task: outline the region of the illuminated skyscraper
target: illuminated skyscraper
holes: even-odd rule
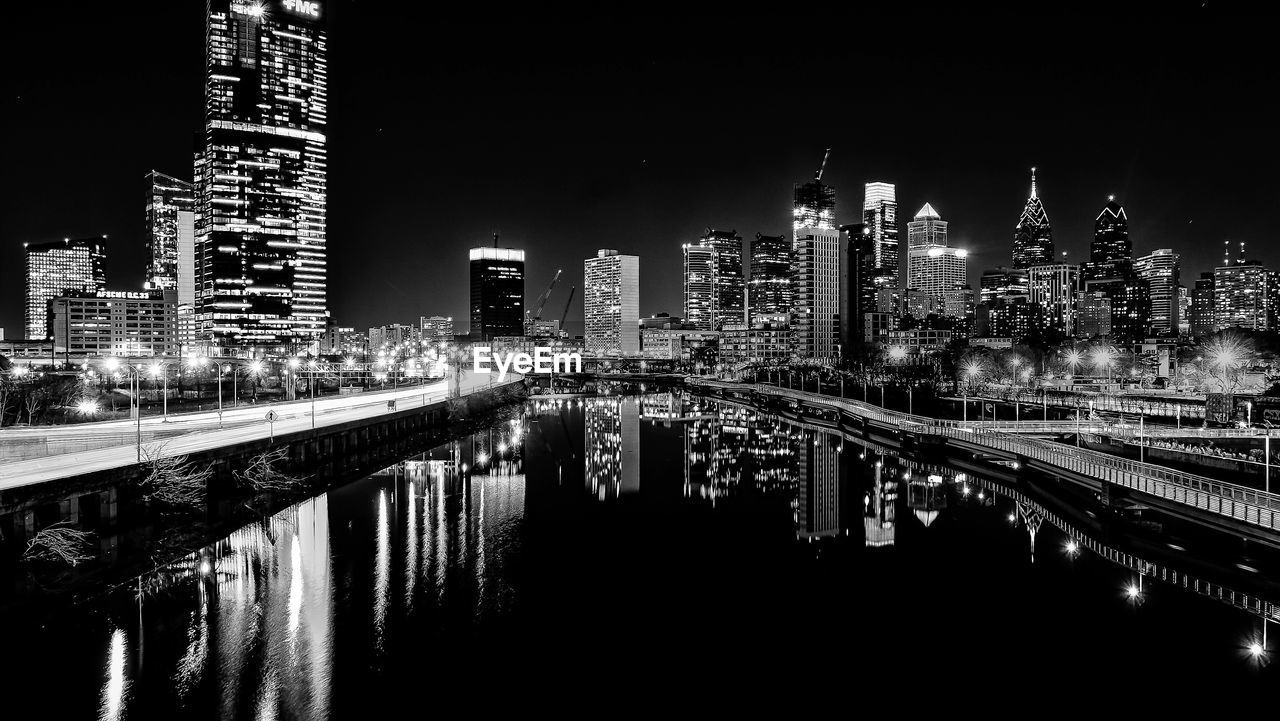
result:
[[[51,301],[56,297],[79,294],[95,294],[105,290],[105,273],[103,263],[105,256],[105,236],[96,238],[24,244],[26,257],[26,338],[44,340],[52,335],[48,325]]]
[[[1277,300],[1272,290],[1273,284],[1269,282],[1272,275],[1259,261],[1241,259],[1229,265],[1216,268],[1214,272],[1214,310],[1216,329],[1236,328],[1252,330],[1270,330],[1274,315],[1273,308]]]
[[[1027,273],[1030,302],[1034,305],[1044,326],[1055,331],[1063,336],[1069,336],[1076,332],[1077,318],[1077,304],[1080,285],[1079,266],[1067,264],[1047,264],[1027,267]]]
[[[1211,335],[1217,330],[1215,311],[1215,273],[1211,271],[1201,272],[1200,277],[1195,282],[1190,294],[1190,307],[1189,330],[1192,337],[1201,338]]]
[[[150,254],[145,288],[162,290],[179,289],[180,266],[184,261],[192,265],[188,270],[192,275],[186,279],[190,300],[194,302],[194,188],[192,184],[153,170],[146,175],[145,225]]]
[[[1090,264],[1096,266],[1119,263],[1132,263],[1133,258],[1132,243],[1129,237],[1126,213],[1121,205],[1114,200],[1114,196],[1109,196],[1109,200],[1095,220],[1095,234],[1090,249]]]
[[[707,228],[705,234],[700,240],[700,245],[716,249],[717,258],[716,295],[716,305],[713,329],[718,329],[727,324],[740,324],[746,322],[744,301],[745,285],[742,248],[743,238],[734,231],[723,231]]]
[[[327,35],[324,3],[295,0],[207,0],[204,146],[196,161],[196,284],[198,331],[202,342],[227,349],[255,348],[289,352],[314,343],[325,330],[327,315]]]
[[[819,178],[803,184],[796,183],[794,190],[793,219],[793,239],[801,228],[835,229],[836,196],[834,188],[821,183]]]
[[[791,242],[783,236],[768,236],[757,233],[750,249],[751,263],[750,267],[749,298],[751,319],[765,315],[774,316],[790,313],[793,300],[791,273]]]
[[[882,182],[871,182],[866,184],[863,211],[863,223],[868,232],[876,268],[874,282],[878,290],[895,290],[899,288],[899,232],[897,220],[896,190],[894,184]]]
[[[1150,304],[1150,322],[1152,332],[1159,335],[1177,335],[1181,321],[1180,314],[1180,268],[1179,255],[1170,249],[1157,249],[1150,254],[1137,259],[1134,263],[1134,268],[1137,275],[1147,285]]]
[[[474,341],[489,341],[498,336],[523,336],[524,281],[525,258],[523,249],[480,247],[470,249],[470,338]]]
[[[948,222],[943,220],[931,204],[926,203],[908,224],[908,245],[909,249],[920,247],[938,246],[943,247],[948,247]]]
[[[1013,268],[1025,268],[1035,265],[1045,265],[1054,263],[1054,246],[1052,238],[1052,229],[1042,203],[1037,194],[1035,168],[1032,168],[1031,191],[1016,227],[1013,245]]]
[[[798,355],[803,358],[834,359],[839,356],[840,330],[839,306],[840,298],[840,237],[838,231],[813,228],[802,228],[798,231],[794,246],[795,268],[794,304],[791,320]]]
[[[1095,220],[1095,232],[1090,251],[1090,260],[1082,268],[1083,289],[1089,293],[1101,292],[1110,299],[1112,312],[1111,333],[1120,340],[1135,341],[1144,339],[1150,332],[1150,302],[1148,288],[1134,269],[1131,241],[1129,237],[1126,211],[1110,195],[1108,201]]]
[[[941,308],[945,301],[944,296],[967,283],[967,250],[948,247],[948,224],[930,204],[926,203],[908,225],[907,288],[920,291],[933,299],[935,305]]]
[[[595,257],[584,260],[584,294],[585,349],[588,355],[634,357],[639,355],[639,257],[632,255],[620,255],[617,250],[600,249]]]
[[[715,248],[699,244],[684,244],[682,248],[684,264],[683,282],[684,292],[684,327],[699,330],[713,330],[718,313],[718,253]]]

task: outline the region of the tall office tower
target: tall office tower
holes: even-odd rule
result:
[[[584,292],[585,348],[588,355],[599,357],[606,356],[630,357],[639,355],[639,257],[632,255],[620,255],[617,250],[600,249],[596,257],[584,259]]]
[[[1035,265],[1045,265],[1054,263],[1054,246],[1052,236],[1052,229],[1041,201],[1038,196],[1036,184],[1035,168],[1032,167],[1031,191],[1015,229],[1013,248],[1013,268],[1025,268]]]
[[[714,330],[719,309],[718,303],[719,295],[717,291],[719,275],[718,252],[715,248],[704,245],[683,244],[684,327],[699,330]]]
[[[1166,336],[1178,335],[1181,319],[1179,314],[1180,257],[1170,249],[1157,249],[1150,254],[1139,258],[1134,263],[1134,269],[1138,277],[1147,285],[1150,305],[1150,318],[1151,329],[1154,334]]]
[[[865,194],[863,210],[863,223],[869,231],[875,256],[876,272],[874,281],[878,289],[896,289],[900,288],[899,279],[899,236],[897,218],[896,190],[894,184],[882,182],[870,182],[865,185]]]
[[[1191,302],[1191,290],[1184,285],[1178,285],[1178,324],[1177,329],[1179,335],[1185,336],[1190,334]]]
[[[146,199],[145,206],[145,225],[150,255],[144,287],[149,290],[177,289],[179,284],[179,265],[184,259],[180,253],[180,236],[188,233],[188,249],[191,253],[190,262],[194,265],[194,188],[193,184],[153,170],[145,176]]]
[[[1027,267],[1029,294],[1030,302],[1035,306],[1045,326],[1064,336],[1070,336],[1076,332],[1077,298],[1080,288],[1079,266],[1066,264],[1047,264]]]
[[[740,324],[746,322],[745,311],[745,281],[742,249],[743,239],[735,230],[723,231],[707,228],[705,234],[700,240],[700,245],[713,248],[717,251],[716,306],[713,329],[717,329],[727,324]]]
[[[1213,271],[1215,329],[1236,328],[1255,330],[1271,330],[1270,324],[1275,312],[1272,308],[1276,300],[1270,291],[1269,274],[1266,268],[1257,260],[1238,260],[1231,265],[1219,267]]]
[[[858,344],[872,340],[867,335],[867,316],[877,312],[877,294],[874,282],[875,274],[875,256],[871,241],[870,230],[860,223],[840,226],[840,282],[839,295],[840,341],[847,355]]]
[[[1190,323],[1189,332],[1193,337],[1202,338],[1213,334],[1217,330],[1215,308],[1215,274],[1212,270],[1200,273],[1200,277],[1196,280],[1190,294]]]
[[[327,192],[327,35],[322,3],[281,0],[248,3],[240,0],[207,0],[204,149],[197,155],[195,184],[197,323],[201,341],[234,353],[261,347],[277,352],[298,350],[315,342],[324,331],[328,314],[326,216]]]
[[[51,301],[56,297],[78,294],[95,294],[105,290],[105,274],[103,262],[105,257],[105,235],[100,238],[80,239],[24,244],[26,260],[25,294],[26,334],[27,339],[45,340],[52,335],[48,325]]]
[[[794,303],[791,323],[798,353],[802,358],[835,359],[839,357],[840,318],[839,313],[840,291],[840,238],[837,231],[817,228],[800,228],[794,245],[795,273]]]
[[[1112,331],[1112,314],[1111,299],[1103,292],[1081,292],[1078,297],[1077,304],[1077,323],[1076,336],[1081,338],[1108,337]]]
[[[1126,213],[1121,205],[1114,200],[1114,196],[1109,196],[1109,200],[1095,220],[1095,233],[1090,249],[1090,265],[1097,267],[1110,264],[1132,263],[1132,244],[1129,236]]]
[[[470,338],[474,341],[489,341],[498,336],[521,336],[523,332],[525,254],[523,250],[492,247],[470,248]]]
[[[842,459],[845,454],[840,451],[843,441],[837,434],[820,431],[814,431],[812,442],[801,442],[798,455],[799,475],[795,520],[797,538],[809,540],[816,538],[837,536],[842,532],[840,491],[843,479]]]
[[[928,246],[909,249],[908,264],[909,270],[907,287],[925,293],[934,298],[936,303],[943,303],[943,294],[967,283],[967,251],[959,248]]]
[[[750,267],[749,298],[751,320],[764,315],[774,316],[789,314],[792,305],[791,254],[791,243],[785,236],[768,236],[757,233],[750,249],[751,263]]]
[[[798,237],[800,228],[815,228],[825,230],[835,229],[835,220],[836,202],[835,189],[820,182],[821,170],[815,179],[803,184],[795,183],[793,201],[793,238]]]
[[[985,270],[980,280],[980,302],[989,304],[997,298],[1012,295],[1030,295],[1028,270],[1003,267]]]
[[[942,219],[935,209],[927,202],[908,224],[908,249],[935,246],[948,247],[948,222]]]

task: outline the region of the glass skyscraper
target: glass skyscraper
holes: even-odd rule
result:
[[[489,341],[498,336],[520,336],[524,334],[523,325],[525,257],[522,249],[479,247],[470,250],[470,338],[474,341]]]
[[[236,1],[207,0],[204,146],[196,161],[196,287],[199,340],[235,354],[254,348],[275,352],[295,352],[316,342],[325,329],[327,316],[327,54],[326,8],[323,3],[297,0]]]
[[[94,294],[105,290],[105,272],[104,268],[105,246],[104,237],[25,244],[26,266],[25,290],[26,334],[27,339],[48,339],[52,334],[48,326],[51,301],[56,297],[81,294]]]
[[[878,290],[895,290],[899,288],[899,232],[897,218],[896,190],[894,184],[882,182],[866,183],[863,212],[863,224],[869,234],[876,268],[874,282]]]
[[[1045,210],[1037,192],[1035,171],[1032,167],[1031,190],[1015,230],[1013,245],[1013,268],[1026,268],[1037,265],[1054,264],[1054,245],[1052,237],[1052,229]]]
[[[700,240],[700,245],[716,249],[717,260],[716,295],[716,306],[713,329],[717,330],[726,325],[745,323],[745,295],[742,245],[743,239],[735,230],[723,231],[707,228],[705,234]]]
[[[684,297],[684,328],[702,330],[714,330],[718,311],[718,252],[715,248],[700,244],[685,244],[682,246],[684,265],[683,283]]]
[[[149,249],[146,288],[158,290],[178,289],[179,283],[179,268],[182,258],[181,246],[185,245],[190,262],[194,260],[193,238],[182,237],[194,233],[194,185],[152,169],[145,177],[145,228]]]
[[[789,314],[792,306],[791,253],[791,244],[784,236],[769,236],[757,233],[750,249],[751,256],[749,290],[749,302],[752,319],[766,315],[773,316]]]

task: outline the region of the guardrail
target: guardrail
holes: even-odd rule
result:
[[[1120,458],[1099,452],[1003,432],[969,422],[938,419],[892,411],[862,402],[771,386],[739,384],[690,379],[693,385],[745,390],[755,393],[826,405],[905,430],[935,434],[1010,453],[1103,481],[1273,530],[1280,530],[1280,495],[1274,494],[1157,465]]]

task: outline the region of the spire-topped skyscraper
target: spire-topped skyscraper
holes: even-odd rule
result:
[[[1031,191],[1015,230],[1012,259],[1014,268],[1025,268],[1037,265],[1050,264],[1054,262],[1054,247],[1051,227],[1042,203],[1038,196],[1036,182],[1035,170],[1034,166],[1031,170]]]

